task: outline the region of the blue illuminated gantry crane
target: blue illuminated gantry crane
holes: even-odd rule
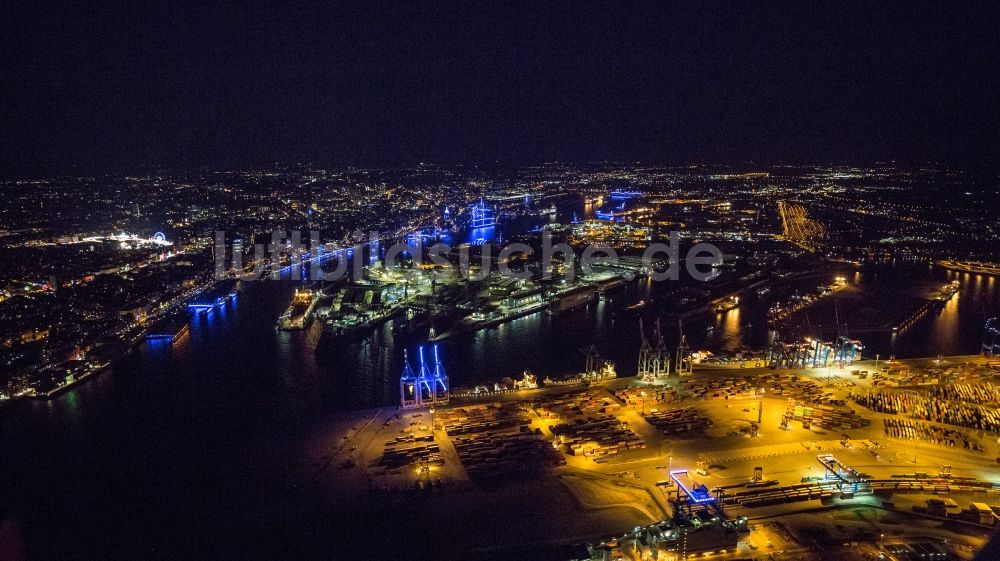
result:
[[[405,409],[411,409],[439,405],[447,403],[449,399],[449,386],[448,377],[440,360],[437,344],[433,348],[433,365],[429,365],[425,360],[422,346],[418,348],[419,366],[417,372],[415,373],[408,359],[408,354],[404,349],[404,366],[400,381],[400,408]]]
[[[835,343],[827,342],[817,339],[807,338],[802,341],[787,343],[777,340],[772,343],[768,350],[767,361],[770,366],[777,368],[816,368],[825,367],[833,363],[850,364],[859,359],[862,346],[859,341],[840,336]]]
[[[836,340],[834,352],[834,360],[844,365],[851,365],[857,360],[861,360],[861,353],[864,347],[860,341],[846,336],[839,336]]]

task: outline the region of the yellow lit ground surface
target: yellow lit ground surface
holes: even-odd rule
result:
[[[415,507],[436,523],[428,524],[427,537],[457,550],[501,550],[514,544],[594,542],[671,515],[667,494],[655,483],[667,479],[667,467],[695,469],[699,458],[711,466],[708,475],[693,475],[710,488],[747,482],[756,466],[762,467],[764,478],[787,486],[824,473],[816,459],[818,453],[833,453],[840,461],[873,478],[890,479],[894,474],[937,473],[942,465],[951,465],[953,475],[999,481],[997,436],[963,428],[984,448],[978,452],[923,441],[889,438],[884,434],[882,419],[891,416],[873,413],[849,401],[841,409],[850,409],[872,422],[865,428],[829,430],[792,421],[786,430],[779,427],[788,399],[766,394],[762,397],[707,400],[686,399],[672,403],[618,404],[611,414],[644,440],[646,448],[626,451],[600,464],[591,457],[564,455],[566,463],[524,480],[492,486],[471,480],[450,439],[440,428],[433,433],[440,450],[442,464],[388,469],[377,465],[388,439],[431,434],[431,414],[428,410],[400,413],[392,407],[353,414],[320,429],[306,446],[299,467],[306,485],[332,500],[362,509],[373,502],[370,488],[379,489],[379,501]],[[751,556],[802,559],[809,540],[843,541],[845,553],[872,549],[873,534],[885,539],[946,538],[960,557],[982,546],[985,532],[882,509],[874,496],[822,504],[817,500],[754,508],[732,506],[725,514],[748,516],[755,530],[736,552],[714,555],[719,558]],[[712,423],[709,427],[665,436],[643,418],[642,411],[692,406]],[[788,370],[813,379],[836,397],[868,391],[870,382],[850,375],[848,368]],[[526,404],[561,394],[582,391],[578,386],[524,391],[495,397],[494,401],[518,401]],[[950,357],[943,359],[905,361],[909,368],[942,368],[984,360],[980,357]],[[692,382],[735,376],[767,374],[767,369],[696,370]],[[516,513],[516,523],[501,534],[475,532],[480,523]],[[541,418],[528,406],[531,430],[538,429],[541,438],[554,443],[551,426],[559,421]],[[588,390],[613,400],[611,390],[637,384],[634,380],[621,378],[591,386]],[[997,490],[984,495],[957,494],[952,497],[963,510],[974,500],[998,505]],[[929,496],[896,494],[897,511],[923,505]],[[748,425],[758,418],[758,407],[763,407],[758,437],[747,436]],[[784,524],[788,531],[776,535],[767,524]],[[852,368],[875,371],[874,363],[866,362]],[[850,437],[850,447],[841,445],[843,433]],[[462,408],[469,402],[449,405]]]

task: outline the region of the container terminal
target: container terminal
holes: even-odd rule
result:
[[[552,509],[536,504],[549,518],[531,535],[533,540],[555,539],[581,515],[602,519],[588,539],[579,539],[562,557],[573,560],[722,558],[843,559],[856,548],[871,557],[909,551],[937,551],[957,558],[982,545],[997,526],[1000,483],[996,478],[1000,420],[987,404],[1000,398],[1000,373],[986,356],[969,356],[879,361],[860,358],[860,343],[844,341],[840,347],[808,347],[807,356],[736,370],[684,359],[659,376],[645,372],[621,373],[589,349],[580,375],[541,378],[531,373],[474,388],[452,388],[446,373],[447,357],[435,346],[419,348],[404,362],[398,406],[355,414],[345,437],[323,436],[338,442],[329,458],[342,468],[312,480],[316,486],[337,488],[356,474],[370,482],[362,495],[372,500],[420,504],[430,517],[449,508],[475,513],[480,500],[496,509],[504,501],[496,493],[513,485],[531,485],[540,499],[552,501]],[[948,395],[962,415],[927,410],[914,396]],[[878,531],[837,523],[844,513],[869,513]],[[501,536],[479,538],[482,546],[501,549],[513,545]],[[647,358],[656,354],[655,342],[637,350]],[[823,531],[825,547],[816,547],[816,527]],[[888,416],[884,404],[905,397]],[[572,497],[573,507],[562,506],[562,496]]]

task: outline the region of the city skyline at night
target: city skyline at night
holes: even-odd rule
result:
[[[998,11],[986,3],[641,3],[541,2],[360,4],[100,3],[74,6],[21,3],[4,11],[0,78],[0,561],[114,559],[663,561],[991,560],[1000,558],[1000,136]]]

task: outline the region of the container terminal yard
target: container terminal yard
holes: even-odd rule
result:
[[[981,355],[885,361],[849,360],[821,367],[749,368],[738,369],[696,365],[690,374],[653,377],[584,375],[540,384],[529,374],[503,391],[450,394],[444,356],[422,348],[401,377],[401,405],[347,415],[318,434],[305,453],[310,485],[346,499],[413,505],[432,520],[444,510],[473,514],[480,507],[522,509],[545,521],[497,533],[482,534],[472,527],[448,533],[471,534],[468,550],[503,550],[522,543],[567,545],[565,559],[853,559],[932,552],[969,560],[995,530],[1000,499],[1000,412],[1000,365]],[[452,540],[428,525],[426,540]]]

